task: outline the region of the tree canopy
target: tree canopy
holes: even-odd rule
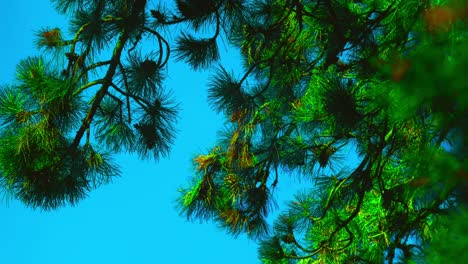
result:
[[[61,28],[45,28],[37,31],[37,46],[45,52],[43,56],[31,57],[21,61],[17,68],[17,83],[0,89],[0,119],[1,123],[0,148],[0,172],[2,185],[29,206],[45,209],[54,209],[67,203],[74,204],[84,197],[93,188],[110,181],[112,177],[119,174],[119,168],[112,161],[112,154],[119,152],[136,152],[143,158],[158,158],[167,156],[174,138],[178,107],[163,86],[164,69],[169,57],[169,44],[153,27],[145,11],[147,1],[52,1],[59,12],[70,14],[70,29],[72,36],[68,38]],[[139,48],[142,38],[155,38],[158,44],[153,52],[143,54]],[[109,49],[113,52],[105,57]]]
[[[245,74],[238,77],[220,66],[208,85],[210,102],[215,110],[224,112],[229,124],[212,151],[194,158],[196,174],[192,184],[181,190],[180,209],[188,218],[214,220],[234,235],[245,233],[260,240],[259,256],[264,263],[389,263],[397,260],[438,262],[447,259],[460,261],[467,243],[462,226],[466,219],[466,121],[467,91],[463,71],[467,67],[466,3],[457,1],[270,1],[190,1],[192,10],[204,4],[206,12],[190,19],[197,23],[214,20],[216,26],[225,29],[229,42],[241,50]],[[306,189],[285,207],[271,228],[265,220],[274,205],[275,186],[289,174],[298,175],[307,180]],[[344,155],[357,155],[357,164],[343,164]],[[210,2],[220,5],[217,9],[209,9]],[[202,55],[193,44],[191,53]]]
[[[45,28],[37,32],[37,44],[48,56],[26,58],[17,67],[18,83],[0,88],[0,179],[2,186],[30,206],[49,209],[78,202],[91,190],[119,173],[118,167],[112,163],[112,154],[119,152],[136,152],[143,158],[160,158],[168,155],[175,133],[178,106],[164,87],[164,70],[171,55],[187,63],[195,70],[210,70],[213,74],[208,86],[208,99],[214,110],[225,113],[227,125],[212,150],[194,158],[194,182],[180,189],[179,209],[190,219],[214,220],[234,236],[244,233],[260,241],[259,256],[263,263],[323,263],[440,262],[447,259],[463,262],[467,214],[466,109],[468,98],[464,73],[468,60],[466,23],[468,7],[463,1],[375,0],[251,0],[176,0],[173,7],[141,0],[53,0],[56,10],[71,15],[69,39],[59,28]],[[284,207],[272,227],[266,220],[274,205],[273,195],[279,182],[292,175],[300,175],[307,188]],[[241,52],[244,73],[239,76],[220,65],[218,42],[222,38]],[[148,38],[155,39],[157,44],[151,53],[141,52],[140,45]],[[177,28],[175,44],[166,40],[166,31]],[[343,164],[345,155],[356,156],[357,164]],[[113,52],[106,58],[105,49]]]

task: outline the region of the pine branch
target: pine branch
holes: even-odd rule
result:
[[[129,37],[127,31],[123,30],[120,35],[116,45],[114,49],[113,56],[107,72],[104,78],[104,81],[101,87],[97,93],[92,105],[87,114],[81,125],[81,126],[77,132],[75,137],[71,145],[71,149],[76,149],[80,142],[85,130],[89,128],[97,109],[105,95],[112,82],[113,77],[120,61],[120,57],[123,49]]]

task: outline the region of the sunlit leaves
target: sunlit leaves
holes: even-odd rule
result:
[[[230,198],[233,203],[235,203],[242,193],[243,189],[243,187],[241,184],[241,179],[236,175],[232,173],[231,174],[227,174],[224,178],[224,182],[223,182],[227,189],[230,196],[229,198]]]
[[[240,233],[244,228],[247,223],[248,219],[245,214],[244,214],[238,210],[230,208],[225,210],[224,210],[219,213],[219,219],[222,221],[223,225],[227,227],[228,232],[229,232],[236,235]]]
[[[187,218],[191,218],[208,219],[213,216],[215,211],[219,205],[219,201],[217,201],[220,197],[218,188],[215,184],[213,180],[213,175],[209,174],[205,174],[202,179],[198,180],[190,189],[180,189],[181,197],[179,201],[180,208],[182,213],[186,214]]]
[[[190,188],[183,188],[179,189],[181,195],[178,201],[178,205],[182,214],[183,213],[189,218],[195,218],[208,219],[214,216],[216,210],[224,208],[225,202],[225,198],[223,198],[222,191],[216,179],[221,168],[220,160],[221,156],[220,148],[216,148],[206,155],[200,155],[194,159],[194,162],[197,167],[197,169],[200,173],[200,178],[197,177]]]
[[[308,192],[303,191],[295,194],[294,200],[287,203],[288,209],[288,214],[284,215],[285,219],[279,218],[277,223],[275,225],[275,230],[280,231],[284,231],[279,228],[285,224],[297,232],[302,232],[310,228],[313,222],[323,217],[324,211],[324,207],[320,203],[318,199],[320,195]]]
[[[29,111],[29,107],[26,107],[27,102],[24,97],[20,94],[16,92],[17,87],[10,87],[6,86],[0,88],[0,124],[8,126],[13,124],[16,122],[20,124],[27,122],[31,117],[31,112]]]
[[[216,42],[216,38],[205,38],[199,39],[192,36],[192,35],[183,33],[177,40],[177,47],[175,48],[176,58],[177,61],[183,60],[191,66],[195,70],[206,68],[219,60],[219,54],[218,47]]]
[[[242,39],[241,46],[241,51],[244,56],[247,60],[247,65],[253,64],[261,60],[264,51],[271,52],[269,49],[274,45],[275,41],[271,40],[279,40],[280,36],[280,31],[276,30],[270,30],[266,29],[264,25],[257,25],[245,24],[242,29],[242,34],[240,38]]]
[[[76,84],[71,81],[57,78],[53,67],[49,64],[39,57],[31,57],[21,61],[17,68],[17,76],[20,83],[13,89],[9,89],[9,91],[2,95],[2,101],[11,100],[15,97],[22,98],[16,102],[21,104],[22,109],[17,109],[17,114],[16,119],[20,124],[30,120],[34,115],[37,120],[47,119],[51,123],[58,127],[67,131],[77,125],[84,108],[84,102],[80,95],[73,95]],[[10,104],[14,102],[10,101]]]
[[[231,141],[226,153],[227,155],[227,159],[228,163],[232,164],[236,164],[240,168],[244,169],[249,168],[254,166],[254,156],[251,152],[251,144],[248,140],[244,139],[239,139],[239,131],[235,131],[232,136]]]
[[[219,165],[219,157],[221,148],[217,148],[213,149],[209,154],[205,155],[201,154],[194,158],[194,161],[196,165],[197,170],[204,171],[208,170],[211,166],[216,165],[214,166]]]
[[[43,84],[50,78],[47,78],[49,74],[47,72],[50,65],[47,65],[41,57],[28,57],[27,59],[21,60],[16,69],[17,79],[21,81],[22,86],[20,87],[31,91],[32,94],[37,96],[40,93],[47,92]]]
[[[181,212],[189,218],[214,219],[230,233],[236,236],[244,232],[254,238],[264,236],[268,231],[268,227],[266,218],[271,209],[274,204],[269,188],[260,182],[266,179],[265,171],[261,170],[256,171],[247,168],[243,168],[237,171],[239,176],[225,166],[232,166],[227,158],[225,151],[218,147],[213,150],[208,155],[199,155],[194,160],[200,178],[189,188],[184,188],[180,189],[181,195],[178,202]],[[246,177],[247,173],[253,173],[255,176],[248,179]]]

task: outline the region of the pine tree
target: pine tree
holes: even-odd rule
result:
[[[178,107],[163,86],[164,69],[169,57],[169,43],[154,28],[155,19],[151,20],[146,0],[123,0],[115,1],[93,0],[54,0],[54,5],[59,12],[69,15],[71,37],[67,37],[63,30],[58,28],[45,28],[37,32],[37,46],[43,51],[43,55],[22,60],[16,68],[17,82],[12,85],[1,86],[0,93],[0,181],[2,187],[29,206],[49,210],[68,204],[74,204],[86,196],[90,190],[108,182],[120,172],[118,166],[112,162],[112,154],[119,152],[134,152],[145,158],[157,159],[167,156],[174,138]],[[140,48],[142,39],[154,38],[158,44],[152,53],[143,53]]]
[[[453,261],[467,262],[463,249],[467,247],[466,228],[467,213],[466,108],[468,100],[464,70],[468,65],[466,21],[468,6],[462,1],[378,0],[360,1],[332,0],[315,1],[299,0],[265,0],[261,1],[176,1],[183,20],[197,30],[206,24],[212,24],[217,34],[212,38],[202,40],[186,34],[179,41],[179,58],[191,63],[196,68],[208,65],[217,59],[214,41],[219,31],[225,32],[229,42],[241,51],[245,73],[239,77],[221,66],[217,69],[208,85],[210,102],[215,110],[225,113],[228,126],[210,152],[194,157],[195,171],[192,184],[181,189],[179,204],[182,213],[189,218],[215,221],[233,235],[246,234],[260,241],[259,256],[263,263],[376,263],[401,261],[408,263]],[[294,200],[287,204],[271,228],[266,219],[274,204],[273,195],[277,186],[289,174],[298,174],[308,180],[308,190],[297,194]],[[357,164],[342,164],[339,159],[348,152],[358,157]]]
[[[462,0],[365,0],[359,1],[337,0],[176,0],[174,11],[163,5],[150,5],[144,0],[53,0],[58,11],[71,15],[72,38],[65,38],[60,28],[46,28],[38,33],[38,46],[62,59],[47,61],[45,56],[22,60],[17,69],[18,83],[0,89],[0,178],[3,186],[30,206],[51,209],[80,200],[93,188],[110,180],[119,170],[111,161],[112,153],[124,151],[139,153],[143,158],[167,156],[174,136],[177,107],[163,87],[164,71],[172,47],[160,32],[178,25],[183,25],[182,33],[176,35],[175,58],[186,62],[195,70],[214,69],[208,88],[210,102],[215,110],[225,114],[228,125],[211,151],[194,158],[195,170],[193,184],[180,190],[179,208],[188,218],[214,220],[235,236],[243,233],[260,240],[259,257],[265,263],[353,263],[410,262],[455,260],[463,264],[467,215],[466,112],[467,96],[464,72],[468,60],[466,26],[468,7]],[[282,211],[272,227],[265,221],[273,206],[275,189],[289,174],[298,174],[308,180],[308,190],[300,193]],[[240,77],[219,65],[218,39],[224,38],[241,52],[244,72]],[[154,53],[143,54],[138,47],[147,36],[158,42]],[[340,164],[345,151],[358,157],[357,164]],[[102,59],[102,52],[111,46],[111,57]],[[210,27],[211,37],[199,34]],[[98,148],[96,141],[105,143],[105,149]]]

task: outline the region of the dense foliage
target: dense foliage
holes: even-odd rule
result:
[[[261,1],[178,1],[180,11],[196,30],[203,23],[213,24],[224,29],[231,44],[240,48],[246,73],[239,78],[220,66],[209,84],[209,100],[215,110],[225,112],[229,125],[210,152],[194,158],[196,174],[192,185],[181,189],[180,208],[189,218],[214,220],[234,235],[245,233],[260,240],[259,255],[264,263],[389,263],[397,260],[436,263],[446,260],[467,262],[462,251],[467,245],[464,223],[467,219],[466,107],[468,95],[464,73],[468,63],[466,22],[468,6],[461,2],[405,0],[383,1],[305,1],[270,0]],[[273,206],[275,186],[290,173],[307,179],[306,190],[300,193],[284,208],[271,229],[265,219]],[[215,49],[202,41],[186,46],[189,63],[206,63],[210,53],[200,48]],[[343,164],[344,155],[356,156],[355,161]],[[185,15],[184,10],[194,11]]]
[[[226,115],[228,125],[211,151],[194,159],[196,173],[190,186],[182,188],[179,203],[181,212],[191,219],[214,220],[235,236],[244,233],[260,240],[259,257],[265,263],[343,263],[422,262],[437,263],[448,260],[465,261],[467,208],[466,113],[468,98],[464,73],[468,60],[466,23],[468,7],[463,1],[422,0],[257,0],[176,0],[174,9],[163,4],[151,5],[144,0],[53,0],[58,10],[71,15],[72,38],[66,39],[60,29],[44,29],[38,33],[38,46],[66,60],[47,61],[42,57],[27,58],[17,67],[18,83],[0,90],[0,178],[4,187],[31,206],[52,209],[69,202],[74,204],[89,191],[119,172],[110,159],[112,153],[123,151],[137,152],[143,157],[167,156],[173,138],[177,107],[162,88],[164,75],[162,70],[168,61],[172,45],[160,33],[177,25],[183,25],[182,33],[177,34],[173,50],[176,59],[185,61],[195,69],[214,69],[208,88],[212,108]],[[272,208],[275,187],[289,175],[301,175],[305,189],[284,207],[272,227],[265,221]],[[223,37],[241,52],[245,72],[239,76],[216,64],[220,59],[217,42]],[[155,38],[158,44],[152,54],[142,54],[138,47],[145,38]],[[110,58],[103,59],[102,51],[113,46]],[[354,156],[354,162],[343,163],[345,155]],[[97,148],[95,140],[105,143],[105,149]],[[208,27],[211,37],[201,36]]]
[[[53,2],[58,11],[69,14],[72,37],[67,38],[60,28],[45,28],[37,32],[37,46],[45,52],[43,56],[31,57],[21,61],[17,68],[17,82],[13,85],[0,87],[0,180],[3,187],[29,206],[45,209],[54,209],[67,203],[74,204],[87,195],[91,189],[110,181],[112,177],[119,174],[119,169],[112,161],[112,154],[118,152],[136,152],[143,158],[158,158],[167,156],[175,134],[175,123],[177,116],[177,107],[163,87],[164,69],[169,57],[169,44],[159,33],[151,29],[153,22],[145,12],[146,0],[128,1],[86,1],[82,0],[70,1],[58,0]],[[152,53],[142,53],[140,48],[142,39],[153,38],[158,44]]]

